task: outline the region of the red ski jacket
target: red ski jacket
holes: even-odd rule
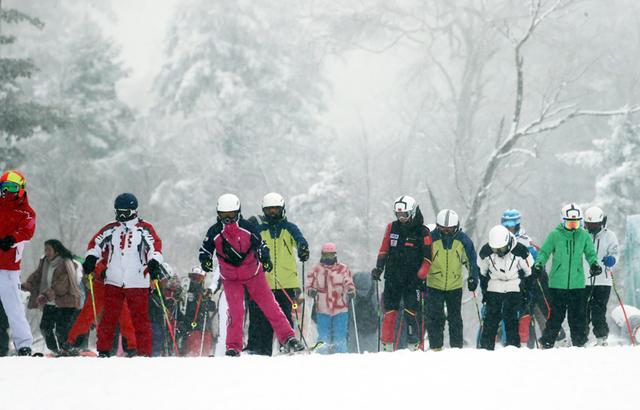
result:
[[[25,243],[29,241],[33,236],[36,228],[36,214],[29,205],[26,194],[21,200],[15,201],[0,201],[0,238],[11,236],[15,239],[16,243],[9,251],[0,250],[0,270],[20,270],[20,264]]]

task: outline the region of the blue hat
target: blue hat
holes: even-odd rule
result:
[[[513,227],[520,225],[521,221],[521,215],[519,211],[515,209],[508,209],[503,212],[501,220],[502,225],[508,228]]]

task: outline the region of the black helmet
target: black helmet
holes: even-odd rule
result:
[[[122,193],[116,197],[114,204],[114,209],[123,209],[136,210],[138,207],[138,203],[137,198],[133,194],[129,193]]]
[[[130,193],[122,193],[115,198],[114,205],[116,216],[116,220],[123,222],[134,219],[137,215],[138,202],[136,197]]]

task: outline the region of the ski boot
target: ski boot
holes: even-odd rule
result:
[[[554,345],[553,343],[545,342],[541,336],[538,340],[538,343],[541,349],[550,349],[554,347]]]
[[[110,358],[111,354],[109,351],[99,351],[98,353],[98,357],[103,358]]]
[[[287,352],[289,353],[293,353],[300,352],[305,350],[305,348],[303,344],[301,344],[299,340],[293,336],[290,336],[285,342],[285,347]]]
[[[596,339],[596,346],[608,346],[607,338],[605,335],[604,337],[600,337]]]
[[[19,349],[18,350],[17,352],[18,356],[30,356],[32,355],[32,351],[30,347],[23,347]]]
[[[379,351],[386,352],[393,352],[394,350],[394,345],[393,343],[389,343],[381,342],[381,350]]]
[[[241,353],[234,349],[228,349],[225,354],[225,356],[234,357],[239,357]]]

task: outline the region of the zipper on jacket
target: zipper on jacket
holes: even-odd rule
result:
[[[445,248],[445,285],[443,290],[447,291],[448,277],[449,273],[448,266],[448,256],[449,250]]]
[[[571,269],[572,265],[572,260],[573,254],[575,247],[575,231],[573,231],[571,235],[572,235],[572,239],[569,243],[569,251],[570,249],[569,257],[569,261],[568,288],[566,289],[570,290]]]

